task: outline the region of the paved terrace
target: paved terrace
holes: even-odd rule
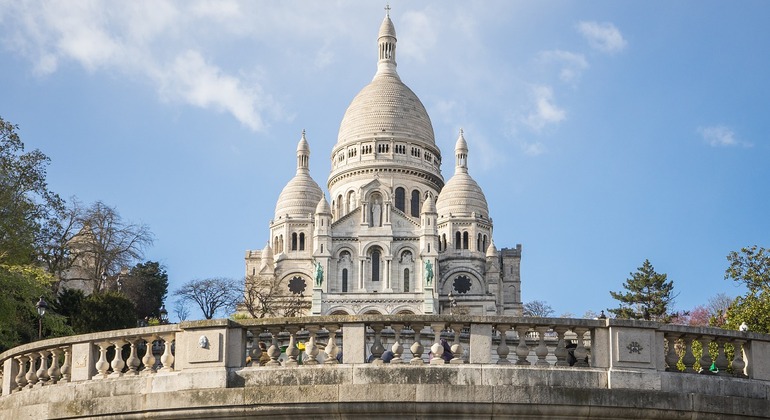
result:
[[[640,321],[458,316],[368,315],[183,322],[179,324],[122,330],[44,340],[24,345],[0,354],[0,419],[88,418],[277,418],[421,418],[426,417],[499,418],[674,418],[679,419],[770,418],[770,335],[671,325]],[[442,352],[440,338],[450,342],[453,356],[449,362],[428,355]],[[246,360],[260,360],[258,341],[266,342],[270,359],[264,367]],[[693,350],[694,342],[711,348],[716,357]],[[386,348],[392,350],[394,358],[387,364],[380,357]],[[693,368],[714,364],[719,373]],[[306,350],[296,348],[301,341]]]

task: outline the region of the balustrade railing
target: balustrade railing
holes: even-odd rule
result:
[[[0,354],[0,377],[3,395],[62,383],[114,379],[144,375],[178,374],[188,368],[221,367],[229,369],[307,368],[314,366],[364,364],[399,366],[434,366],[468,364],[527,367],[531,369],[593,369],[600,371],[639,369],[680,374],[697,373],[723,376],[730,375],[770,382],[767,357],[770,349],[770,335],[660,324],[641,321],[595,320],[552,318],[402,315],[387,316],[363,315],[265,319],[197,321],[179,324],[114,331],[45,340],[24,345]],[[259,343],[265,343],[264,358]]]

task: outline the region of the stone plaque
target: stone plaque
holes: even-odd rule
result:
[[[625,362],[648,363],[652,362],[652,353],[651,336],[649,333],[640,331],[618,331],[616,340],[618,361]]]
[[[222,334],[218,332],[213,333],[206,333],[197,335],[194,343],[187,343],[189,363],[217,362],[221,361],[221,350]]]

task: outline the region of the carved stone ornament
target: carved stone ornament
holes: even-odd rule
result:
[[[208,338],[204,335],[203,335],[199,338],[198,343],[199,347],[203,349],[205,349],[209,348],[209,342]]]
[[[629,351],[630,354],[637,353],[637,354],[641,354],[641,352],[644,348],[640,343],[636,341],[633,341],[626,346],[626,347]]]

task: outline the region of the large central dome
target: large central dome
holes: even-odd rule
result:
[[[378,73],[370,84],[363,88],[353,100],[347,110],[341,122],[338,138],[337,146],[362,140],[377,135],[385,134],[406,140],[417,141],[431,145],[435,145],[434,134],[430,119],[425,108],[417,96],[395,75]]]

